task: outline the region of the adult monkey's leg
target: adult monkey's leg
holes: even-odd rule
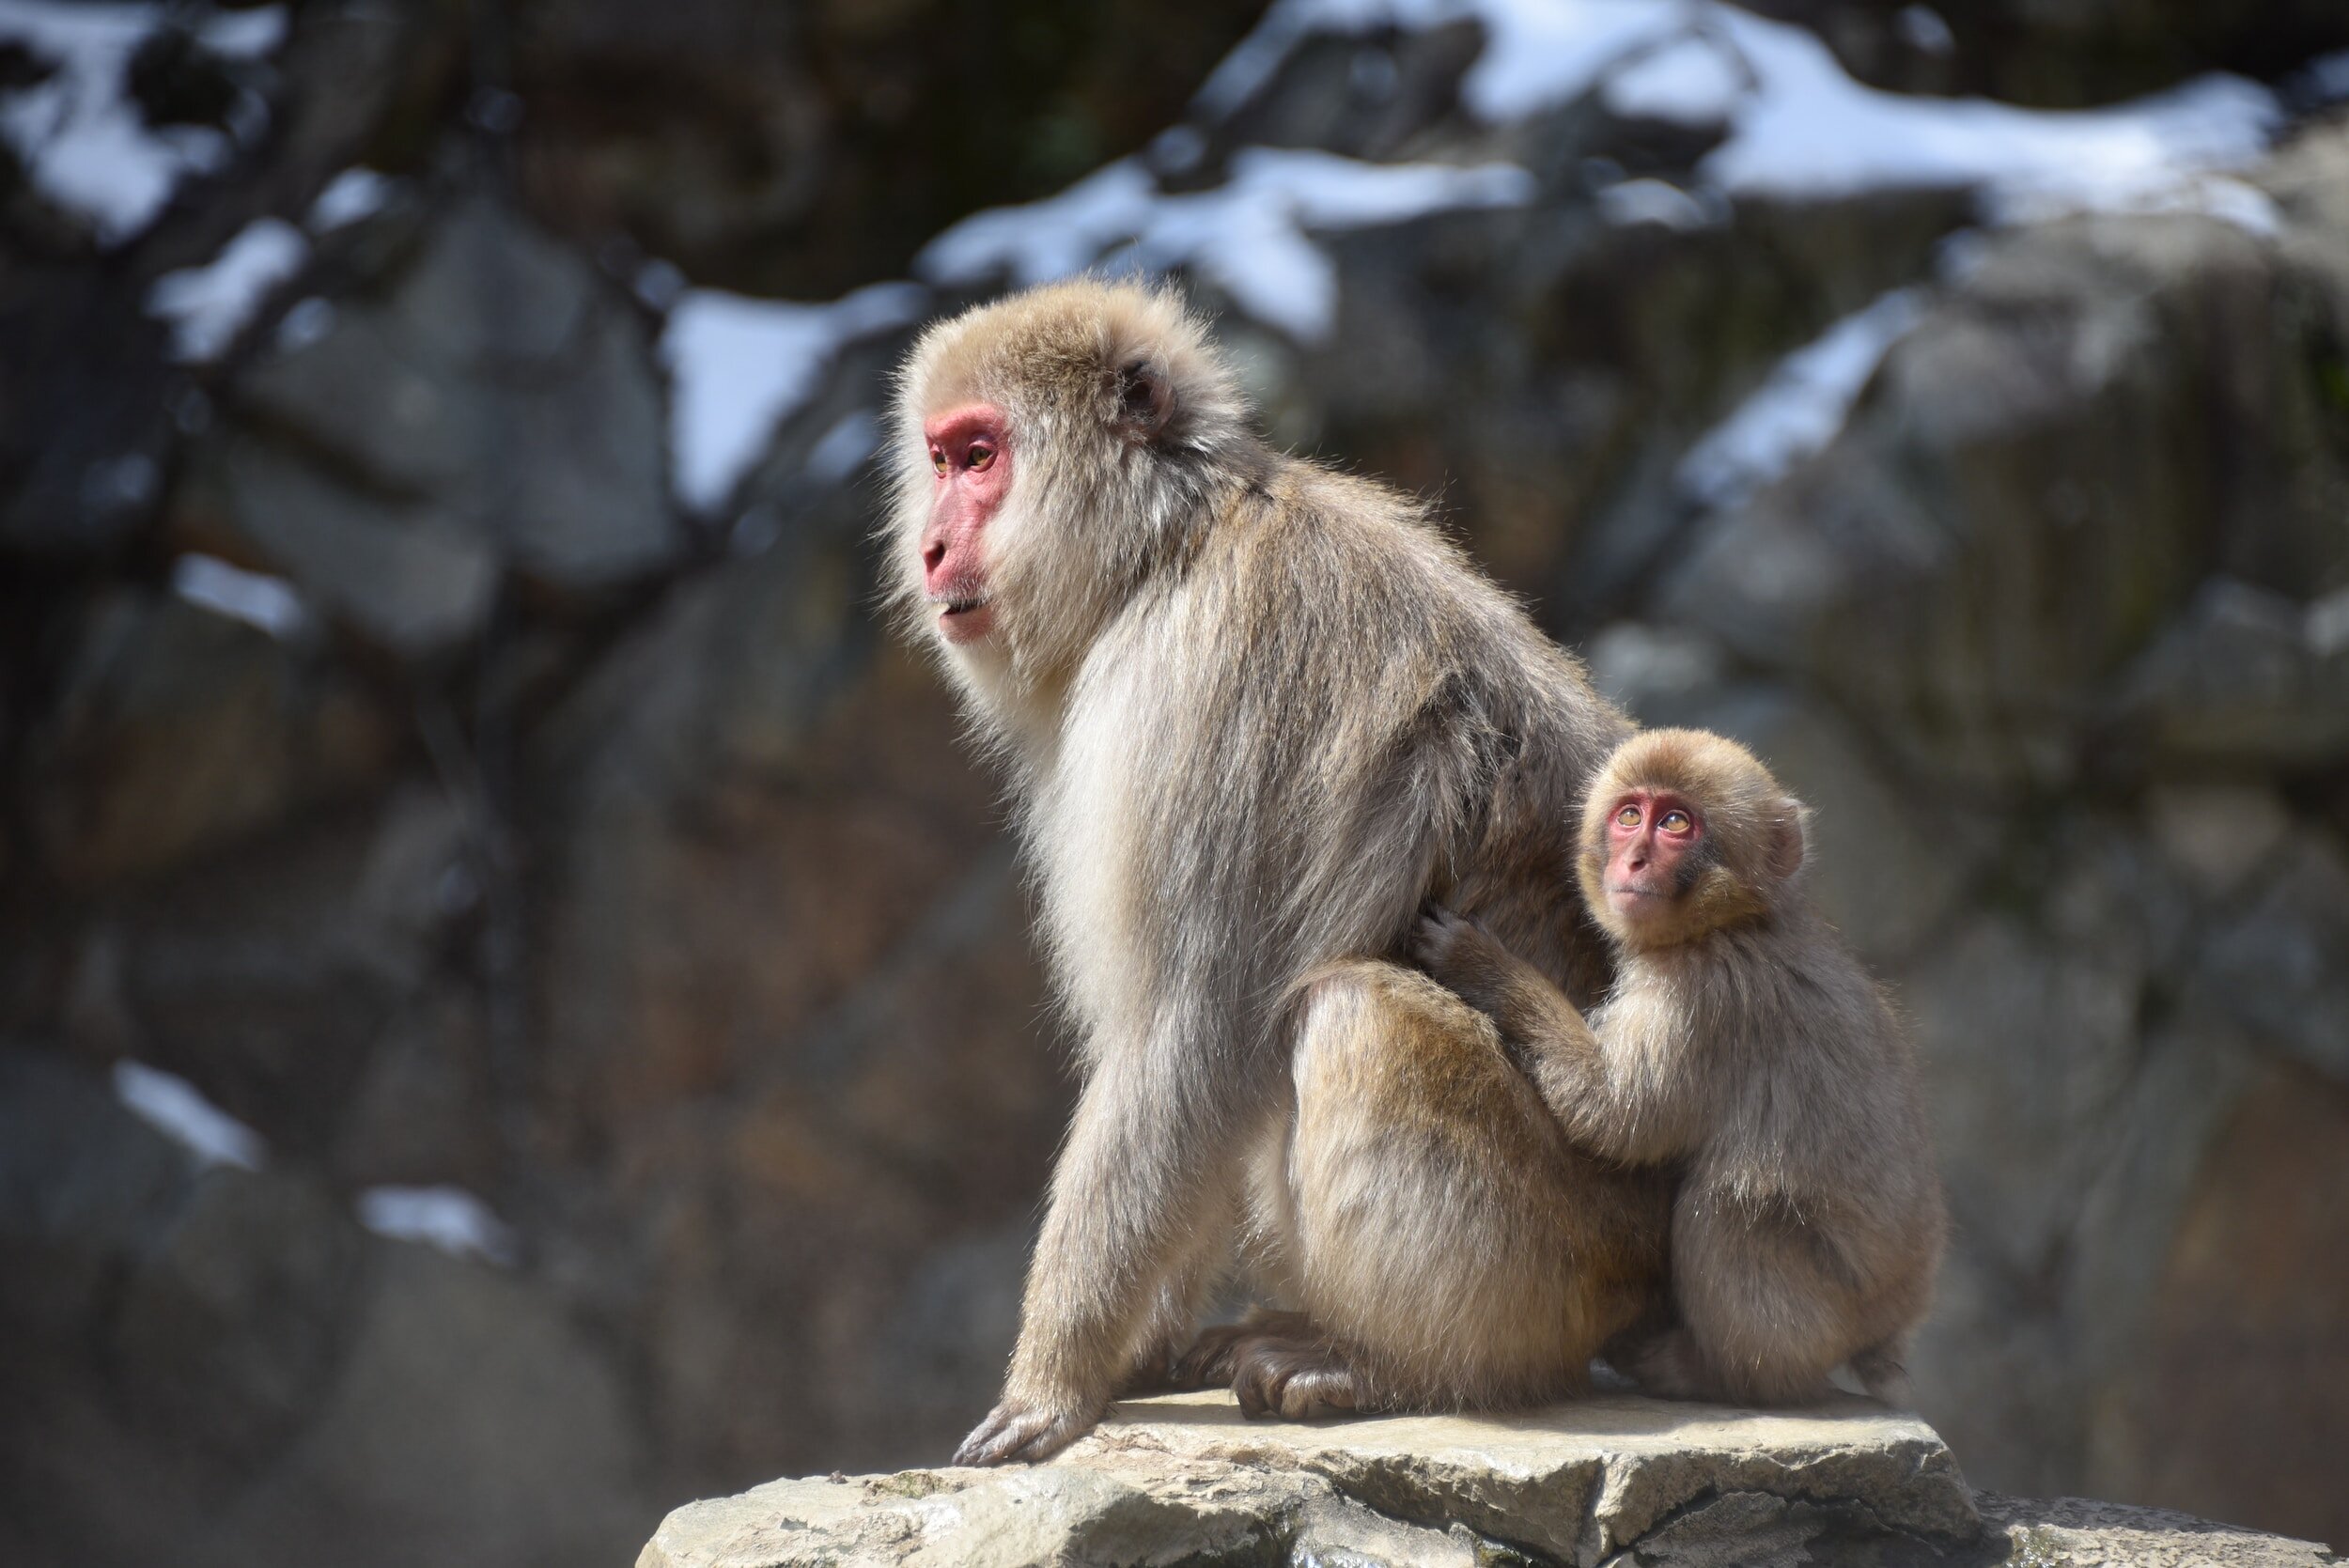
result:
[[[1290,1163],[1296,1207],[1294,1249],[1311,1337],[1288,1325],[1233,1347],[1234,1385],[1252,1412],[1300,1416],[1336,1409],[1492,1407],[1527,1405],[1584,1390],[1590,1360],[1605,1342],[1649,1312],[1662,1293],[1670,1188],[1662,1172],[1612,1171],[1573,1151],[1527,1079],[1503,1053],[1492,1024],[1423,975],[1392,964],[1361,961],[1323,970],[1303,999],[1294,1068],[1297,1110]]]

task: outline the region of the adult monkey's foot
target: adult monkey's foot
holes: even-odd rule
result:
[[[1346,1354],[1315,1333],[1300,1337],[1260,1334],[1245,1340],[1236,1348],[1231,1384],[1245,1416],[1252,1420],[1270,1418],[1297,1421],[1367,1411],[1377,1406],[1368,1378]]]
[[[1314,1332],[1304,1313],[1256,1309],[1237,1323],[1213,1327],[1202,1331],[1188,1351],[1174,1364],[1172,1385],[1180,1390],[1232,1386],[1239,1347],[1252,1340],[1268,1336],[1298,1341],[1312,1337]]]

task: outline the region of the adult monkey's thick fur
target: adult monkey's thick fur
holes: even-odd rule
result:
[[[1579,670],[1400,494],[1268,450],[1253,432],[1232,372],[1174,294],[1081,280],[1026,293],[932,326],[908,358],[894,415],[892,551],[909,628],[938,648],[979,733],[1008,762],[1056,986],[1081,1036],[1084,1087],[1056,1171],[1003,1400],[957,1455],[972,1464],[1046,1456],[1094,1424],[1117,1390],[1151,1381],[1190,1341],[1204,1295],[1237,1248],[1312,1327],[1227,1349],[1253,1406],[1293,1413],[1342,1405],[1505,1405],[1575,1390],[1595,1349],[1657,1295],[1667,1194],[1657,1177],[1613,1172],[1570,1149],[1484,1018],[1395,958],[1428,897],[1474,913],[1575,997],[1594,999],[1608,965],[1574,892],[1572,823],[1585,781],[1627,728]]]

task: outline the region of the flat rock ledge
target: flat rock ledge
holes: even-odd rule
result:
[[[1799,1412],[1756,1412],[1610,1396],[1518,1416],[1392,1418],[1315,1424],[1247,1422],[1225,1392],[1169,1396],[1122,1405],[1100,1429],[1046,1466],[781,1481],[672,1512],[640,1556],[637,1568],[791,1568],[875,1564],[1006,1568],[1031,1564],[1334,1568],[1494,1568],[1553,1564],[1715,1568],[1735,1564],[1930,1565],[2238,1564],[2293,1568],[2341,1561],[2322,1547],[2157,1512],[2072,1500],[2036,1501],[1972,1494],[1942,1439],[1924,1422],[1856,1397]]]

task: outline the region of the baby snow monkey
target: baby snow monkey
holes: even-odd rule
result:
[[[1753,1404],[1807,1402],[1828,1393],[1828,1374],[1844,1362],[1878,1398],[1906,1397],[1902,1362],[1911,1331],[1926,1312],[1946,1227],[1911,1048],[1885,996],[1804,894],[1805,810],[1745,748],[1703,731],[1664,730],[1636,735],[1615,751],[1586,798],[1578,867],[1587,905],[1618,949],[1618,980],[1605,1002],[1585,1017],[1550,982],[1478,926],[1440,909],[1423,920],[1417,955],[1431,975],[1495,1019],[1505,1043],[1575,1144],[1614,1161],[1681,1169],[1670,1238],[1673,1320],[1610,1345],[1608,1358],[1654,1394]]]

